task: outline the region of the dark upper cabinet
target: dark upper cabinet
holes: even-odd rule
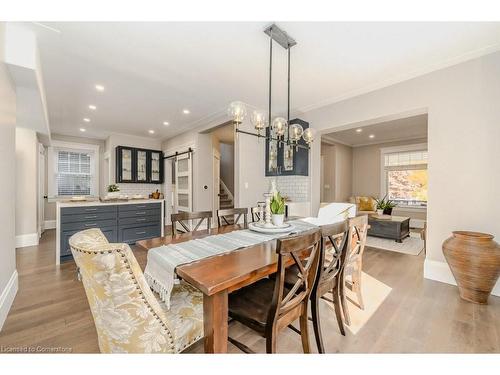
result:
[[[135,148],[123,146],[116,146],[116,183],[163,183],[163,155],[161,151]]]
[[[266,139],[266,165],[265,176],[294,175],[308,176],[309,158],[309,150],[302,148],[297,148],[292,145],[280,144],[276,141]],[[290,124],[300,124],[304,130],[309,127],[309,123],[299,119],[290,120]],[[276,139],[276,135],[269,126],[266,130],[266,135]],[[307,145],[303,139],[301,139],[298,143],[305,146]],[[285,133],[284,138],[286,140],[289,134]]]

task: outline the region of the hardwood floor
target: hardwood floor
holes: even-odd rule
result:
[[[366,248],[363,267],[369,281],[373,282],[389,291],[378,307],[354,335],[348,328],[345,338],[340,335],[333,310],[326,302],[322,301],[321,309],[323,334],[326,352],[384,353],[389,352],[403,353],[450,352],[500,352],[500,297],[490,297],[490,304],[486,306],[468,303],[460,299],[456,287],[422,278],[424,255],[414,256]],[[78,353],[98,352],[97,336],[82,284],[76,279],[75,264],[71,261],[56,267],[54,260],[55,254],[55,230],[50,230],[44,233],[39,246],[17,249],[17,269],[19,273],[19,290],[0,335],[0,351],[6,351],[8,347],[55,348]],[[265,352],[265,340],[239,323],[231,323],[228,334],[260,354]],[[284,353],[302,353],[300,336],[290,330],[285,330],[278,338],[278,351]],[[140,265],[144,267],[146,259],[146,252],[133,248]],[[203,342],[197,342],[188,352],[203,353]],[[230,352],[242,353],[230,343],[228,347]],[[314,338],[311,334],[312,349],[316,350]]]

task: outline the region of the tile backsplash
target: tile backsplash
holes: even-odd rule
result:
[[[150,194],[158,189],[159,191],[163,193],[163,184],[154,184],[124,183],[120,183],[116,185],[118,185],[120,189],[120,193],[126,195],[131,196],[136,194],[140,194],[146,196],[146,198]]]
[[[309,188],[310,178],[307,176],[278,176],[276,177],[265,177],[271,187],[271,181],[275,179],[277,189],[282,195],[287,196],[294,202],[309,202]]]

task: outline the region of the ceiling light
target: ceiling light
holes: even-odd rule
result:
[[[96,110],[98,108],[94,105],[89,105],[88,108],[92,110]]]
[[[88,118],[83,118],[83,121],[88,123],[88,122],[92,121]]]
[[[165,121],[164,120],[163,125],[168,126],[169,126],[169,122]]]
[[[154,130],[150,130],[148,131],[150,134],[154,134],[156,132]]]
[[[105,87],[99,84],[96,84],[95,87],[96,90],[101,92],[104,91],[105,88],[103,88]]]
[[[79,128],[80,132],[84,132],[87,130],[84,128],[80,128],[80,130]]]
[[[360,133],[364,130],[360,128],[356,129],[357,134],[358,133]]]
[[[183,109],[183,113],[185,114],[189,114],[191,112],[187,109]]]
[[[374,134],[370,134],[369,137],[370,138],[372,139],[376,136]]]

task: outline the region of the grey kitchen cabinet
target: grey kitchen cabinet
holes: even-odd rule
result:
[[[104,234],[109,242],[115,242],[133,244],[137,241],[150,238],[161,236],[162,216],[162,202],[154,202],[150,203],[128,204],[107,204],[92,206],[66,207],[61,207],[60,218],[60,225],[58,229],[60,232],[60,261],[72,259],[72,255],[69,245],[69,238],[74,234],[82,230],[93,228],[99,228]]]

